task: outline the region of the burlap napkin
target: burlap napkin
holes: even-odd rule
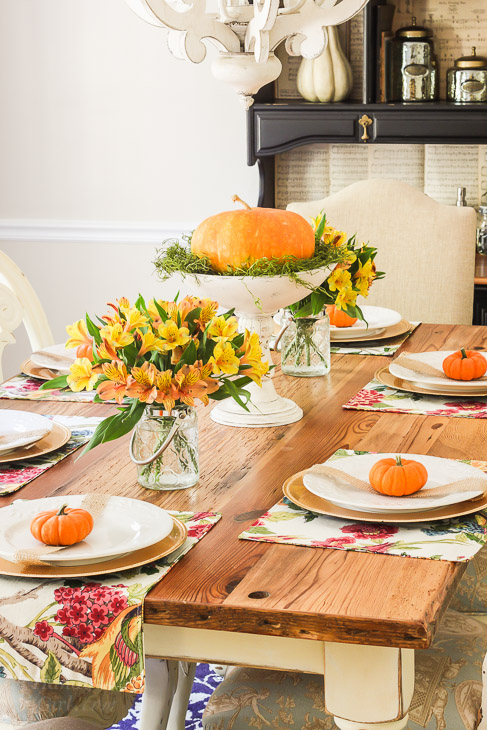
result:
[[[28,565],[47,565],[40,557],[57,552],[70,546],[41,546],[27,550],[19,550],[14,556],[12,562]],[[110,495],[104,494],[90,493],[85,496],[78,507],[88,511],[95,521],[100,516],[110,499]]]
[[[487,490],[487,479],[480,477],[471,477],[446,484],[435,488],[433,492],[429,490],[423,491],[421,490],[413,494],[407,496],[408,499],[417,499],[446,496],[452,494],[464,493],[481,490],[481,494],[471,499],[473,502],[483,498]],[[322,464],[316,464],[307,473],[319,475],[336,487],[351,486],[370,493],[379,494],[369,483],[354,476],[348,474],[338,469]],[[390,497],[393,499],[400,499],[403,497]]]
[[[451,381],[455,379],[447,377],[442,370],[424,362],[418,360],[406,354],[400,354],[394,361],[394,363],[419,374],[430,375]],[[473,382],[487,380],[487,374],[472,381]]]

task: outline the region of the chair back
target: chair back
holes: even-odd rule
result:
[[[1,363],[3,351],[6,345],[15,343],[14,331],[23,321],[33,351],[49,346],[54,342],[51,330],[46,315],[38,298],[32,286],[20,269],[4,252],[0,250],[0,378],[3,378]]]
[[[310,218],[324,211],[330,224],[350,235],[357,232],[357,239],[378,248],[376,263],[378,269],[386,272],[386,277],[373,285],[366,300],[360,298],[359,302],[393,308],[411,321],[453,324],[472,324],[475,262],[476,214],[474,208],[450,206],[438,203],[416,188],[396,180],[371,179],[358,182],[322,200],[289,204],[288,209]]]

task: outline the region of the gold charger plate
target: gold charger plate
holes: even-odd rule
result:
[[[71,432],[69,428],[62,424],[58,423],[54,423],[51,432],[30,446],[24,446],[7,453],[0,455],[0,464],[23,460],[31,459],[37,457],[47,454],[60,448],[66,444],[71,437]]]
[[[70,566],[33,565],[25,566],[0,558],[0,575],[49,578],[72,578],[99,575],[133,569],[162,558],[178,549],[185,541],[187,537],[187,529],[185,525],[172,515],[173,527],[170,534],[162,540],[150,546],[119,557],[90,565]]]
[[[373,513],[346,509],[313,494],[307,490],[303,482],[303,476],[307,470],[303,470],[288,478],[283,486],[283,492],[286,497],[295,504],[313,512],[358,522],[391,523],[395,524],[406,523],[428,522],[467,515],[482,510],[487,504],[487,495],[476,501],[471,500],[443,507],[438,509],[423,511],[416,513],[397,513],[393,516],[389,513]]]
[[[35,365],[29,358],[21,364],[20,368],[22,373],[30,377],[33,377],[40,380],[47,381],[60,376],[61,375],[58,371],[49,369],[45,367]]]
[[[487,396],[487,382],[484,391],[474,393],[465,391],[459,392],[454,392],[447,390],[443,390],[431,389],[426,387],[422,387],[411,382],[403,380],[392,375],[389,370],[389,366],[384,366],[377,370],[374,377],[382,384],[395,389],[408,392],[431,395],[437,395],[458,398],[479,398]]]
[[[413,329],[415,327],[404,318],[398,324],[388,327],[381,333],[374,335],[364,335],[346,339],[342,338],[338,339],[333,337],[333,330],[330,331],[330,341],[336,345],[340,343],[351,343],[356,344],[356,343],[387,339],[405,334]]]

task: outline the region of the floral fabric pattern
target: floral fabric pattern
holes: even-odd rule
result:
[[[69,390],[53,389],[55,390],[38,390],[44,381],[23,374],[19,374],[0,384],[0,398],[41,401],[67,401],[83,403],[94,401],[95,391],[90,392],[84,391],[76,393]]]
[[[98,417],[94,418],[63,416],[53,416],[53,420],[71,429],[71,437],[67,444],[59,449],[46,455],[21,461],[0,464],[0,497],[17,491],[89,441],[97,426],[103,419]]]
[[[411,557],[459,562],[468,562],[487,542],[487,510],[461,517],[427,523],[412,523],[397,525],[353,522],[311,512],[301,508],[284,498],[239,535],[239,539],[277,543],[284,543],[312,547],[379,553]],[[367,453],[340,449],[328,461],[335,460],[349,455]],[[487,461],[464,461],[487,473]]]
[[[352,342],[341,346],[335,340],[331,344],[330,353],[341,354],[354,354],[366,356],[393,356],[419,325],[419,322],[412,322],[413,326],[411,330],[401,335],[383,340],[374,340],[364,343],[360,343],[354,346]]]
[[[214,512],[184,513],[172,512],[175,516],[186,524],[189,537],[180,549],[156,562],[132,570],[84,581],[79,579],[47,580],[24,578],[0,577],[0,669],[3,676],[12,679],[51,684],[62,684],[140,694],[144,692],[143,615],[143,601],[148,592],[220,519],[220,515]]]
[[[386,411],[394,413],[404,413],[416,415],[425,415],[483,419],[487,417],[487,397],[469,398],[413,393],[396,390],[382,384],[374,378],[342,407],[348,409],[375,411]]]

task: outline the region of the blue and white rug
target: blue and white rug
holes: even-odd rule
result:
[[[202,717],[204,709],[209,698],[218,684],[222,681],[221,677],[211,670],[208,664],[197,664],[195,679],[193,686],[189,702],[185,725],[185,730],[201,730],[202,726]],[[140,724],[140,718],[141,702],[137,701],[132,708],[127,716],[119,723],[111,727],[110,730],[143,730]]]

